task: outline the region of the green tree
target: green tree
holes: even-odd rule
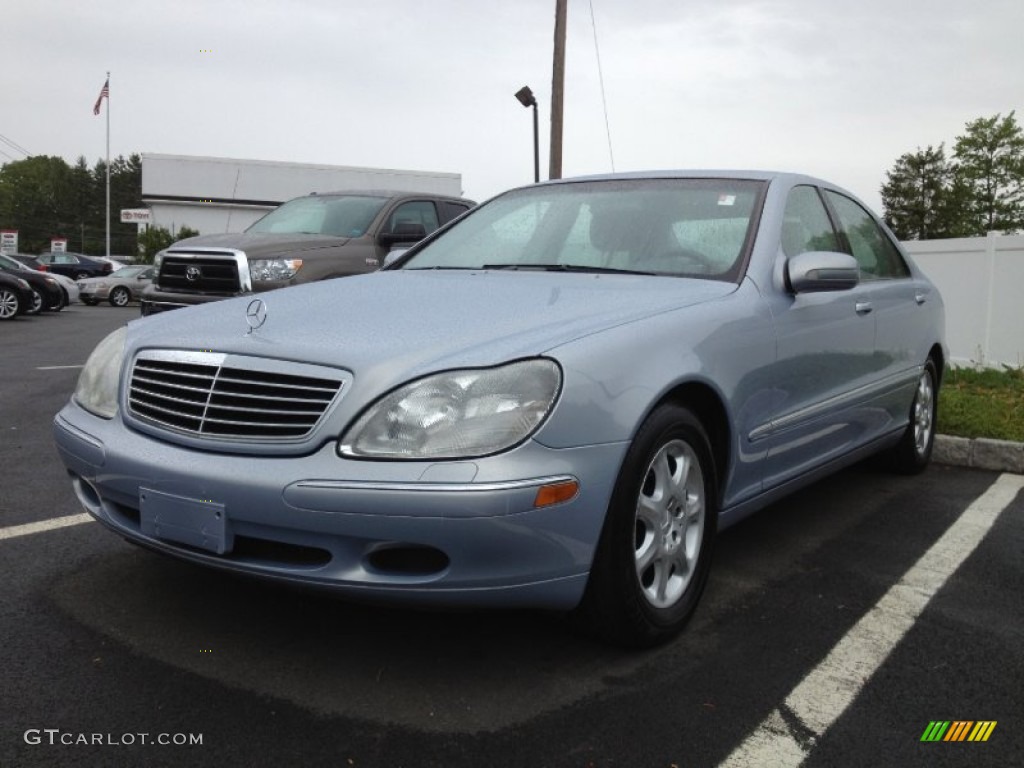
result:
[[[946,160],[944,144],[940,144],[937,148],[931,146],[900,156],[887,174],[881,192],[885,221],[900,240],[911,240],[960,236],[966,233],[966,226],[962,212],[964,186],[958,183],[954,167]]]
[[[967,124],[965,134],[956,138],[954,149],[957,176],[970,195],[968,213],[970,234],[982,235],[990,231],[1014,232],[1024,228],[1024,134],[1015,119],[1015,113],[1011,112],[1005,117],[998,114],[988,118],[979,118]]]
[[[84,157],[79,157],[74,166],[70,166],[60,157],[34,156],[0,166],[0,226],[19,230],[19,250],[32,253],[48,249],[53,236],[67,237],[70,250],[99,255],[105,253],[106,163],[100,160],[91,171]],[[141,203],[141,159],[136,153],[127,158],[119,157],[111,162],[111,248],[114,253],[131,254],[135,253],[136,225],[120,223],[119,209],[139,207]]]

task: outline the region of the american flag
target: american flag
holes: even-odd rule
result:
[[[100,115],[101,104],[104,98],[109,99],[109,77],[104,84],[94,106],[94,115]]]

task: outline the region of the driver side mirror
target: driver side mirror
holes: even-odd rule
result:
[[[378,243],[382,246],[391,246],[397,243],[406,243],[411,244],[417,242],[425,237],[427,233],[423,224],[419,222],[398,221],[394,226],[393,231],[381,233],[378,237]]]
[[[843,253],[823,251],[812,251],[799,254],[789,259],[786,264],[787,280],[794,293],[801,293],[848,290],[858,285],[860,272],[858,264],[852,255]]]

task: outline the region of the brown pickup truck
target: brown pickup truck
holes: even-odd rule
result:
[[[202,235],[177,242],[158,255],[159,271],[152,285],[145,290],[140,301],[143,315],[250,293],[377,270],[391,248],[409,246],[469,210],[475,203],[466,199],[411,192],[371,191],[348,191],[304,196],[282,204],[241,233]]]

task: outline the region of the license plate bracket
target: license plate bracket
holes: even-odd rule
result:
[[[185,544],[221,555],[231,550],[232,543],[225,506],[212,500],[191,498],[143,488],[140,492],[140,518],[142,534],[156,538]]]

